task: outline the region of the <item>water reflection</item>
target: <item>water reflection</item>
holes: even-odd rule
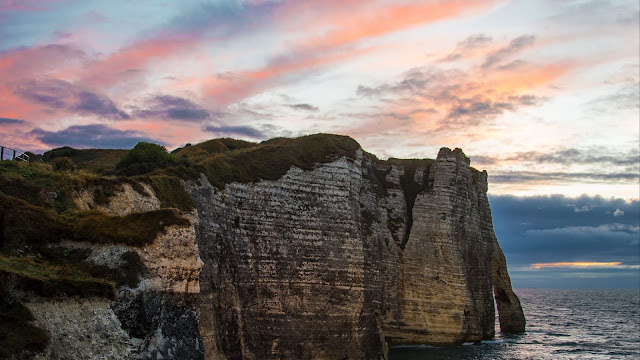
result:
[[[443,359],[494,359],[498,360],[571,359],[601,360],[608,359],[640,359],[640,293],[636,290],[603,290],[519,289],[518,294],[521,298],[527,321],[527,332],[523,334],[505,334],[498,332],[494,340],[468,343],[458,346],[443,347],[427,346],[405,346],[390,348],[390,360]]]

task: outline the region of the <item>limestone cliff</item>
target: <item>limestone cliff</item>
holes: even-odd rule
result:
[[[220,191],[204,178],[186,183],[186,188],[196,203],[199,218],[198,243],[204,265],[200,277],[200,327],[207,359],[289,359],[386,358],[386,344],[449,343],[487,339],[494,336],[494,286],[499,311],[505,311],[503,326],[504,331],[523,331],[524,317],[508,280],[504,258],[494,235],[487,196],[487,175],[469,167],[469,161],[460,150],[441,149],[436,160],[391,160],[383,163],[358,150],[353,158],[344,157],[307,171],[292,167],[280,180],[251,183],[230,183]]]
[[[47,197],[24,197],[28,204],[0,192],[0,250],[7,254],[23,241],[40,241],[38,249],[54,254],[46,260],[52,263],[59,252],[84,254],[76,269],[98,269],[127,274],[114,278],[118,295],[110,298],[27,295],[21,297],[34,318],[34,323],[49,335],[48,346],[35,358],[126,359],[387,359],[389,344],[450,344],[493,338],[496,301],[503,332],[524,332],[525,320],[517,297],[512,290],[504,256],[495,237],[487,194],[487,174],[471,168],[469,160],[460,149],[441,149],[436,159],[380,160],[362,150],[353,139],[329,135],[318,135],[295,139],[274,139],[258,145],[225,138],[185,148],[180,151],[195,163],[180,180],[175,170],[145,178],[83,180],[62,208],[58,197],[64,191],[40,190]],[[170,222],[153,217],[162,231],[143,241],[104,232],[75,234],[64,229],[90,229],[67,224],[65,217],[35,206],[81,211],[78,222],[91,218],[125,224],[128,216],[168,213]],[[13,218],[16,204],[46,220],[38,232]],[[12,293],[18,270],[0,268],[1,295]],[[6,263],[31,264],[31,260],[11,257]],[[40,233],[45,233],[49,243],[42,243]],[[16,229],[26,234],[11,235]]]
[[[48,298],[29,296],[25,304],[34,316],[35,324],[47,331],[50,341],[45,351],[37,355],[34,359],[201,359],[205,356],[198,325],[197,299],[200,290],[198,278],[202,266],[196,240],[196,227],[199,219],[194,212],[181,214],[188,220],[189,226],[170,226],[147,246],[130,246],[118,244],[95,244],[79,241],[64,241],[60,244],[68,251],[72,249],[88,252],[87,262],[104,267],[114,272],[133,266],[144,269],[133,274],[135,278],[117,287],[117,296],[115,300],[93,298],[81,299],[62,297]],[[101,213],[119,216],[157,210],[162,206],[150,185],[142,184],[147,194],[143,196],[132,189],[129,184],[125,184],[111,198],[108,205],[95,204],[92,188],[85,189],[74,196],[76,204],[80,209],[99,209]]]

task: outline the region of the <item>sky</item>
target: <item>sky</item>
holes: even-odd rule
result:
[[[36,153],[64,145],[79,148],[130,148],[140,141],[156,142],[170,149],[222,136],[257,141],[279,136],[291,137],[321,132],[349,135],[378,158],[433,158],[441,147],[462,148],[474,167],[489,171],[489,192],[496,232],[512,269],[515,287],[640,287],[639,207],[640,11],[638,1],[544,0],[442,0],[420,1],[394,0],[186,0],[180,1],[0,0],[0,145]]]

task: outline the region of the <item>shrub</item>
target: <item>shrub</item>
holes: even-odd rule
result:
[[[157,144],[145,142],[139,142],[133,149],[129,151],[125,157],[116,164],[116,172],[118,175],[131,176],[146,174],[155,170],[165,168],[176,163],[175,157],[168,153],[165,147]]]
[[[76,166],[74,162],[68,157],[58,157],[60,158],[55,158],[53,162],[53,169],[56,171],[68,171],[70,172],[75,170]]]

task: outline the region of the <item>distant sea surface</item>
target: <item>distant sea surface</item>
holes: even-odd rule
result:
[[[640,290],[562,289],[514,289],[520,298],[527,322],[526,334],[517,335],[501,334],[496,323],[496,336],[494,340],[463,344],[459,346],[449,347],[416,346],[390,348],[389,360],[440,359],[529,359],[533,360],[546,359],[591,359],[595,360],[612,359],[640,359]]]

